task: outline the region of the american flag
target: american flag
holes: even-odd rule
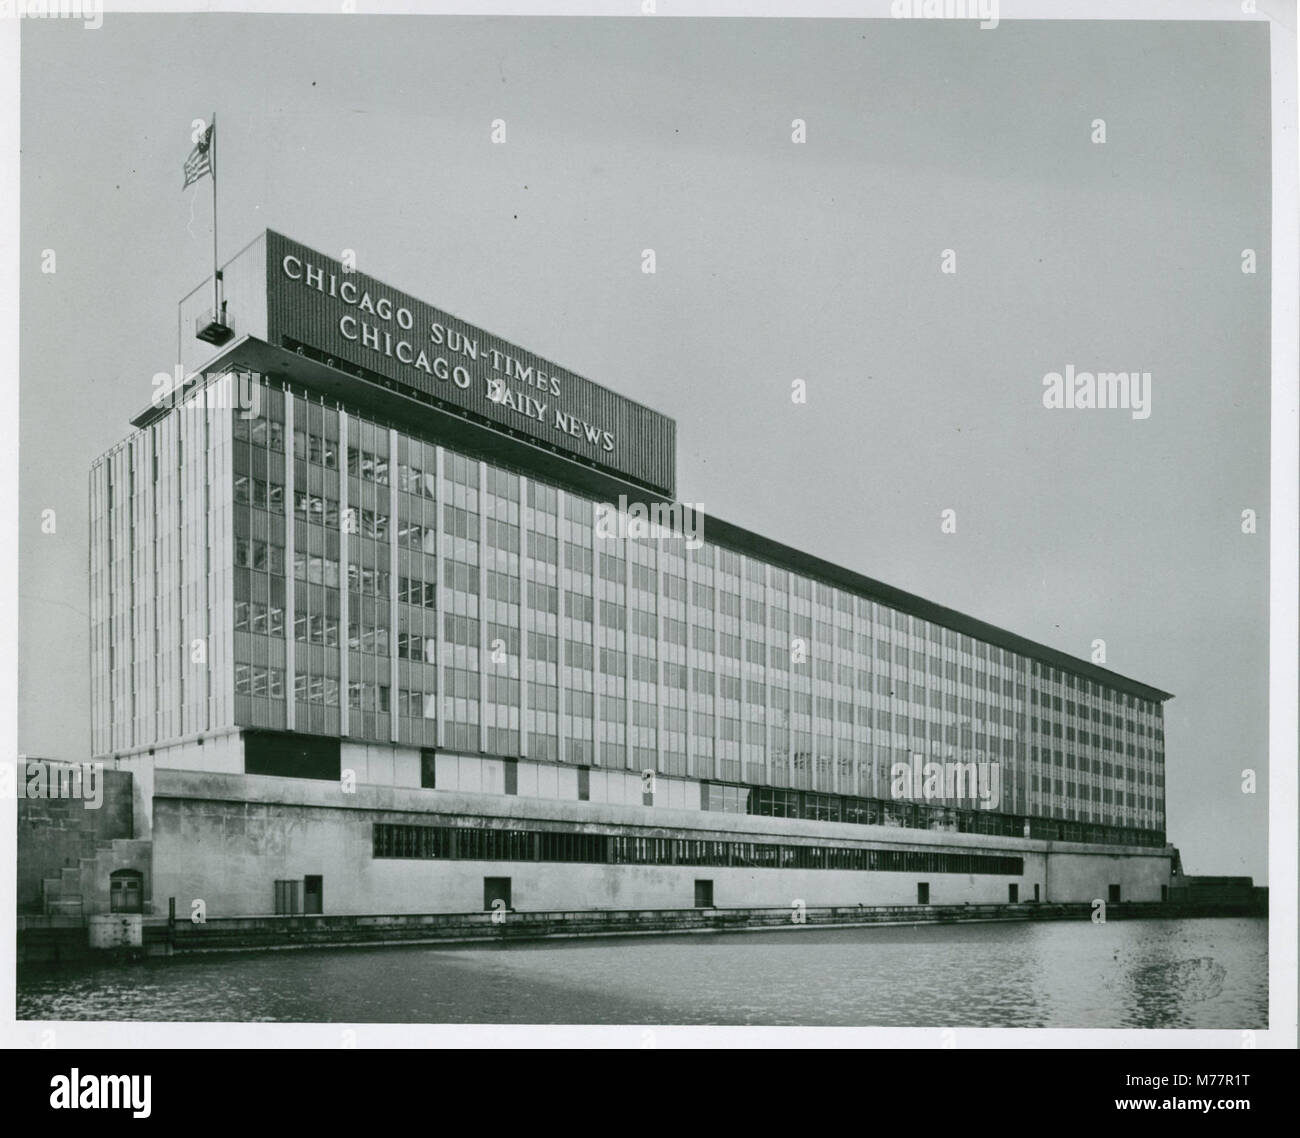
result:
[[[215,128],[215,123],[208,127],[185,161],[183,189],[195,182],[205,175],[211,173],[211,151]]]

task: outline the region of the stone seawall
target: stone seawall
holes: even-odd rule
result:
[[[941,906],[810,907],[797,913],[791,908],[711,908],[664,910],[604,910],[357,916],[261,916],[213,918],[202,924],[153,918],[145,921],[143,949],[112,949],[117,956],[129,957],[400,944],[472,943],[601,936],[696,934],[795,928],[938,924],[990,921],[1091,920],[1094,907],[1085,903],[1059,904],[1014,904]],[[86,927],[79,923],[21,917],[18,938],[20,963],[76,961],[105,958],[107,953],[89,950]],[[1149,902],[1107,904],[1106,919],[1182,919],[1198,917],[1267,916],[1266,905],[1197,905]]]

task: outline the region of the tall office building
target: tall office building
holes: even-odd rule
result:
[[[216,309],[211,282],[180,303],[177,381],[158,387],[127,439],[95,463],[91,475],[91,663],[94,757],[135,773],[137,837],[152,841],[151,902],[203,900],[208,914],[464,912],[501,902],[518,909],[875,904],[1162,899],[1174,851],[1165,844],[1163,692],[696,511],[676,499],[673,421],[269,230],[223,268]]]

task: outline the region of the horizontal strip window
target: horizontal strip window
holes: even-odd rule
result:
[[[836,795],[806,791],[710,782],[702,783],[701,808],[706,811],[896,827],[1083,843],[1163,848],[1167,839],[1163,832],[934,805]]]
[[[381,859],[436,859],[590,863],[601,864],[804,869],[1023,876],[1024,860],[1018,856],[936,851],[890,850],[735,841],[590,834],[576,832],[488,829],[376,823],[373,829],[373,857]]]

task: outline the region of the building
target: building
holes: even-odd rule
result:
[[[133,421],[134,431],[90,472],[92,755],[133,775],[134,838],[153,843],[149,912],[202,901],[207,914],[471,912],[497,903],[516,910],[1001,902],[1165,899],[1173,850],[1165,843],[1163,692],[714,518],[702,519],[675,498],[673,421],[269,230],[179,305],[178,369]]]

